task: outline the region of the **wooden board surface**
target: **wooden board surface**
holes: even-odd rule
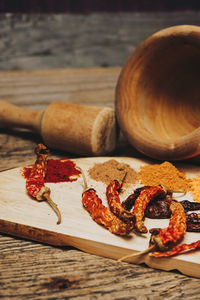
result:
[[[25,180],[21,174],[22,168],[17,168],[6,171],[0,173],[0,231],[9,234],[55,245],[63,246],[68,245],[73,246],[86,252],[114,259],[117,259],[125,255],[135,252],[135,253],[148,248],[149,238],[149,234],[141,236],[132,234],[128,238],[116,236],[112,234],[103,227],[95,223],[84,209],[81,202],[81,196],[83,188],[83,183],[82,178],[75,182],[48,184],[52,192],[52,197],[60,209],[62,214],[62,223],[59,225],[55,224],[57,220],[56,216],[47,203],[43,202],[39,203],[28,196],[25,189]],[[196,251],[171,258],[152,258],[148,255],[134,257],[128,261],[137,264],[145,263],[151,267],[166,270],[171,270],[176,269],[184,274],[200,278],[200,252]],[[97,162],[103,162],[110,159],[109,157],[100,157],[98,158],[83,158],[74,160],[83,170],[86,175],[89,186],[95,188],[106,205],[105,196],[105,190],[106,186],[101,182],[97,182],[89,178],[87,171]],[[127,163],[138,172],[140,166],[147,163],[147,161],[130,158],[121,157],[116,160]],[[154,220],[146,219],[145,224],[149,229],[153,227],[166,227],[168,224],[168,220]],[[186,233],[183,241],[188,243],[199,240],[199,233]],[[186,165],[185,169],[189,177],[200,172],[200,167]],[[138,184],[135,186],[130,186],[121,196],[122,201]],[[191,195],[188,194],[186,198],[192,200]]]

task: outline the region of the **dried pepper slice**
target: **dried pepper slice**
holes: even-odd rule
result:
[[[106,207],[102,204],[102,201],[98,196],[95,190],[93,189],[89,189],[85,191],[84,190],[82,197],[82,203],[84,207],[89,213],[93,220],[97,223],[103,225],[112,233],[119,235],[128,235],[133,229],[133,224],[131,223],[125,223],[122,221],[117,217]]]
[[[58,218],[57,224],[61,224],[61,214],[57,206],[52,200],[50,197],[50,190],[49,188],[45,186],[45,177],[46,171],[47,159],[49,152],[49,151],[46,146],[42,144],[38,144],[35,149],[35,153],[37,157],[35,164],[27,168],[24,168],[24,176],[26,179],[26,188],[28,193],[33,197],[39,201],[47,201],[50,206],[52,207],[56,214],[57,214]]]
[[[113,214],[114,214],[124,222],[127,223],[131,222],[135,222],[135,215],[131,212],[130,212],[123,207],[120,201],[119,195],[119,191],[121,188],[121,183],[118,182],[120,181],[114,180],[107,186],[106,190],[106,194],[109,207]]]
[[[200,240],[197,241],[189,244],[183,244],[176,246],[169,251],[165,252],[152,252],[150,255],[154,257],[168,257],[185,252],[190,250],[199,249],[200,247]]]
[[[133,211],[135,215],[136,219],[136,221],[135,225],[137,230],[142,233],[147,233],[148,231],[144,224],[144,220],[143,222],[145,210],[149,202],[155,197],[162,195],[164,196],[166,193],[162,187],[160,186],[151,186],[153,187],[146,188],[140,192],[139,196],[136,198],[134,207]]]
[[[186,217],[183,206],[178,202],[173,200],[170,205],[171,215],[168,227],[166,228],[161,229],[157,235],[152,235],[151,237],[150,244],[154,244],[157,248],[163,251],[164,250],[168,249],[169,245],[173,243],[176,243],[182,237],[183,237],[186,231],[187,226],[186,221]]]

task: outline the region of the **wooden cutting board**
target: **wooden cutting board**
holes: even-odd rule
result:
[[[51,189],[51,193],[53,200],[57,203],[62,215],[62,224],[56,225],[57,218],[55,214],[46,202],[38,202],[30,198],[25,189],[25,180],[21,174],[22,168],[14,168],[0,173],[0,232],[10,234],[16,236],[59,246],[71,245],[81,250],[89,253],[114,259],[116,260],[125,255],[142,251],[148,248],[150,234],[145,234],[142,236],[132,233],[129,237],[123,237],[112,234],[107,230],[93,221],[87,211],[82,207],[81,196],[83,189],[83,181],[81,177],[75,182],[47,184]],[[128,260],[128,262],[139,264],[144,263],[151,267],[166,270],[171,270],[176,269],[184,274],[200,278],[200,251],[196,251],[169,258],[153,258],[148,255],[134,257]],[[100,157],[96,158],[82,158],[74,160],[78,166],[82,168],[86,176],[89,187],[94,187],[106,206],[105,193],[106,185],[101,182],[97,182],[89,177],[88,170],[96,163],[102,163],[110,159],[110,157]],[[148,163],[148,161],[131,158],[113,158],[120,162],[127,163],[138,172],[140,166]],[[167,227],[169,220],[153,220],[145,218],[145,224],[149,229],[153,227]],[[186,233],[185,237],[183,241],[189,243],[200,239],[200,233]],[[193,176],[200,172],[200,167],[186,165],[185,168],[188,176]],[[131,193],[138,184],[134,186],[130,186],[121,195],[121,200],[125,199],[127,195]],[[189,194],[183,198],[192,199]]]

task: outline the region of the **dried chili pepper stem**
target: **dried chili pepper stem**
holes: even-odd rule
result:
[[[174,193],[183,194],[176,197],[182,197],[186,195],[187,191],[185,190],[175,190],[167,189],[165,186],[161,185],[163,189],[166,193],[167,194],[169,193],[172,194]]]
[[[82,194],[86,191],[88,190],[88,186],[87,182],[86,177],[83,171],[80,167],[77,166],[77,169],[81,172],[83,180],[84,185]]]
[[[151,245],[151,246],[143,251],[138,252],[140,253],[135,253],[121,257],[121,258],[117,260],[120,262],[125,261],[127,259],[134,257],[140,256],[146,254],[147,254],[156,248],[156,247],[155,245]]]
[[[58,224],[62,223],[61,222],[61,215],[60,211],[57,206],[53,201],[50,196],[50,189],[44,186],[44,188],[43,186],[38,194],[37,193],[36,199],[39,201],[47,201],[47,202],[52,208],[55,212],[58,218],[57,223]]]

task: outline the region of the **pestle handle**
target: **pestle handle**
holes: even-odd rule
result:
[[[32,130],[32,131],[40,133],[40,126],[43,112],[31,110],[14,105],[3,100],[0,100],[0,128],[23,128]]]
[[[114,110],[107,107],[98,107],[57,101],[50,104],[44,112],[40,111],[34,111],[16,106],[0,99],[0,128],[23,128],[31,130],[40,134],[44,142],[47,146],[55,149],[62,150],[78,154],[89,155],[103,155],[114,150],[117,141],[118,133]]]

